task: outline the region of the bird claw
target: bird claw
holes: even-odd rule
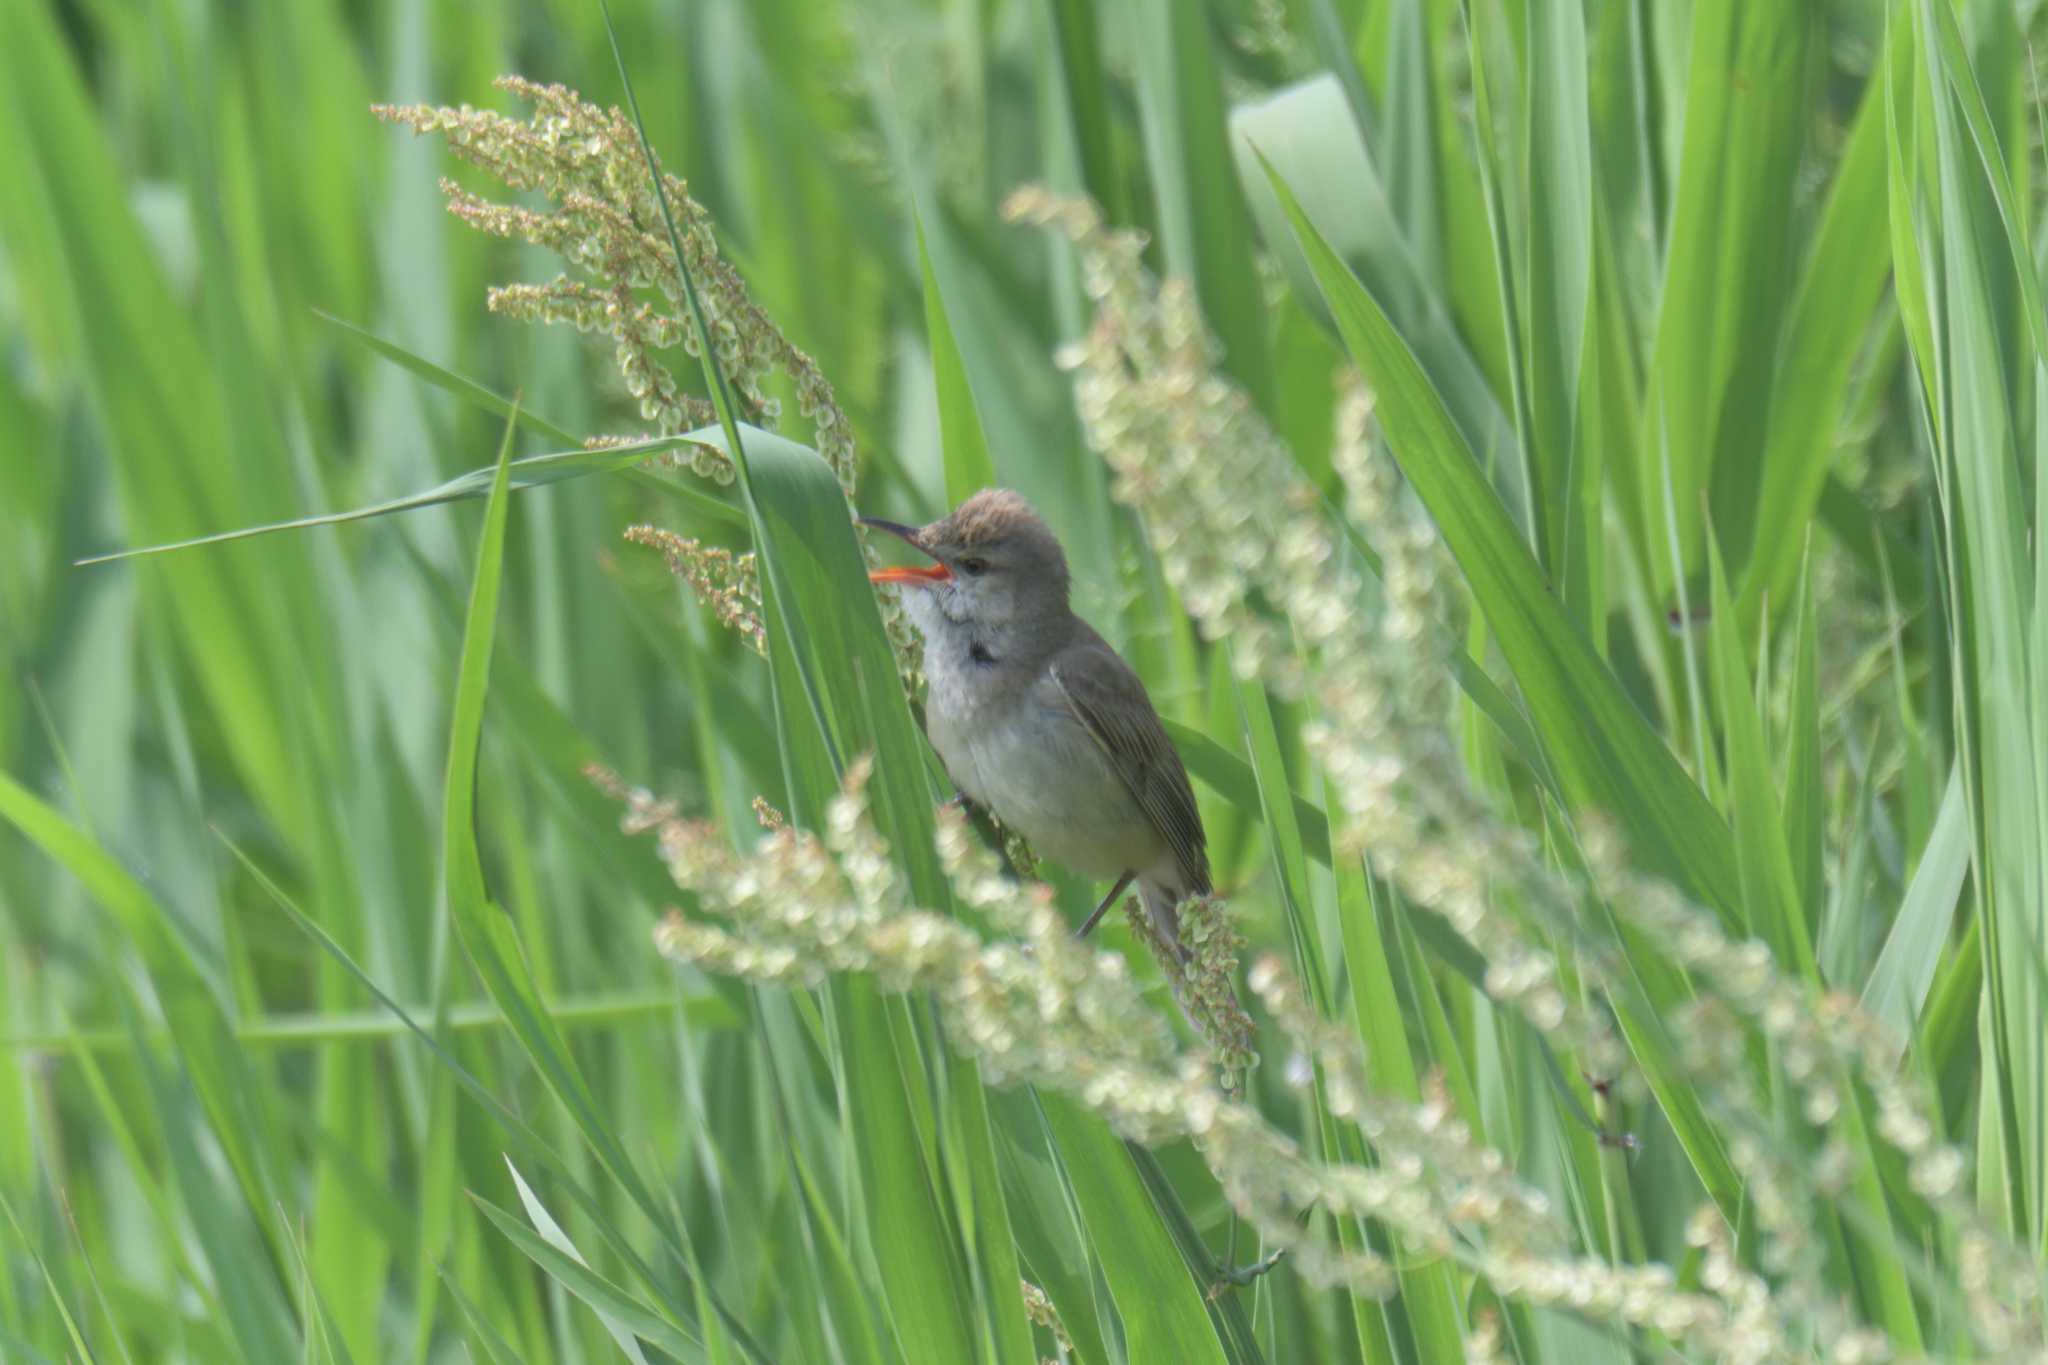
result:
[[[1246,1287],[1274,1268],[1286,1254],[1286,1247],[1274,1251],[1271,1255],[1245,1266],[1222,1269],[1207,1291],[1207,1298],[1212,1302],[1233,1287]]]

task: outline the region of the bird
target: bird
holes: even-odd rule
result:
[[[1115,885],[1075,933],[1084,938],[1135,880],[1141,905],[1162,942],[1185,957],[1176,922],[1179,903],[1212,890],[1204,830],[1186,769],[1137,674],[1106,640],[1071,609],[1067,559],[1056,536],[1023,495],[998,487],[973,493],[947,516],[920,527],[862,516],[861,525],[898,537],[932,561],[926,565],[875,569],[869,580],[901,588],[904,612],[925,640],[926,733],[960,795],[1026,838],[1038,853],[1086,877]]]

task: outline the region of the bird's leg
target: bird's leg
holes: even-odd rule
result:
[[[1218,1269],[1218,1278],[1210,1288],[1208,1296],[1212,1301],[1231,1287],[1245,1287],[1251,1285],[1255,1280],[1274,1268],[1286,1254],[1286,1248],[1282,1247],[1263,1259],[1241,1267],[1229,1267]]]
[[[1115,904],[1135,877],[1135,871],[1126,871],[1105,898],[1083,923],[1075,933],[1075,938],[1085,938],[1094,928],[1111,906]]]

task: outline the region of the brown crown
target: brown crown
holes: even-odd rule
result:
[[[933,528],[937,538],[963,548],[984,546],[1021,534],[1051,537],[1049,529],[1024,497],[1011,489],[994,488],[975,493]]]

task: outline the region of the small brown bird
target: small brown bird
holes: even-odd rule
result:
[[[960,792],[1027,838],[1040,853],[1089,877],[1117,881],[1077,933],[1085,936],[1134,879],[1151,922],[1168,943],[1179,944],[1175,907],[1183,898],[1211,891],[1205,836],[1187,774],[1138,676],[1102,637],[1069,609],[1069,571],[1059,541],[1023,497],[1007,489],[975,493],[948,516],[921,528],[863,517],[862,524],[898,536],[933,560],[929,566],[879,569],[870,580],[903,586],[905,610],[926,640],[927,734]]]

